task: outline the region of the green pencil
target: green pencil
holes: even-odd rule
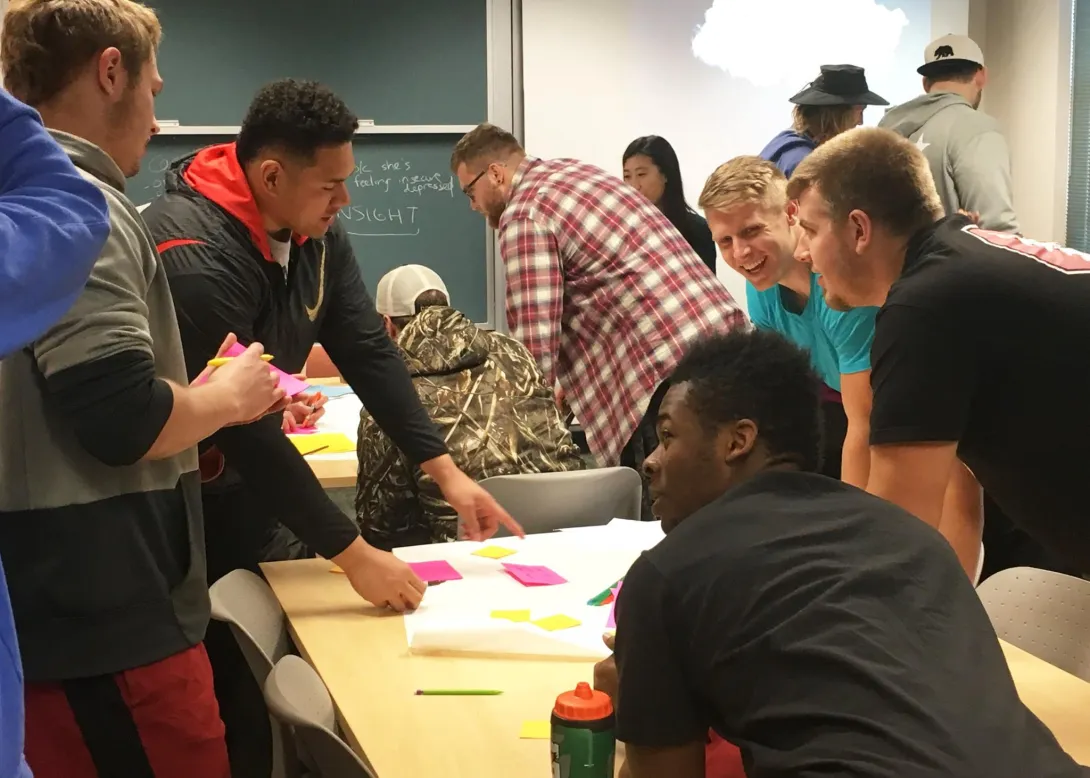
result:
[[[502,694],[503,692],[499,690],[481,690],[467,689],[463,690],[443,689],[429,689],[427,690],[419,689],[414,693],[418,696],[493,696]]]

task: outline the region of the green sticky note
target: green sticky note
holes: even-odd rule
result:
[[[506,620],[514,622],[530,622],[531,610],[496,610],[491,613],[491,618]]]
[[[581,625],[581,621],[566,615],[561,614],[558,614],[536,620],[534,624],[548,631],[557,631],[575,627]]]
[[[515,551],[510,549],[499,546],[487,546],[472,552],[472,555],[493,559],[501,559],[516,553]]]
[[[520,733],[520,739],[551,739],[551,722],[547,721],[526,721],[522,723]]]

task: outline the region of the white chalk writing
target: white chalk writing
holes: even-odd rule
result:
[[[420,235],[420,230],[417,221],[419,208],[415,206],[391,207],[366,207],[351,205],[340,210],[340,218],[345,221],[347,234],[368,237],[395,237]]]
[[[407,237],[421,234],[421,223],[426,223],[431,200],[436,197],[453,198],[456,190],[456,178],[449,172],[430,169],[403,157],[357,159],[353,173],[347,182],[353,204],[341,209],[340,214],[349,234],[364,237]],[[406,200],[420,204],[409,205]]]

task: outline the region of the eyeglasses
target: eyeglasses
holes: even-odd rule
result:
[[[488,171],[488,167],[487,167],[479,173],[466,186],[462,188],[463,193],[469,198],[473,198],[472,190],[475,185]]]

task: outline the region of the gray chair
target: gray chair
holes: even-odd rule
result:
[[[292,730],[299,744],[312,757],[318,778],[376,778],[371,766],[357,755],[337,734],[335,709],[327,689],[315,670],[304,659],[289,654],[279,661],[268,676],[264,688],[266,703],[273,715]]]
[[[635,470],[624,466],[579,471],[495,476],[479,482],[523,527],[527,533],[542,533],[564,528],[604,525],[614,518],[637,520],[641,519],[642,478]],[[499,535],[510,534],[502,527]]]
[[[987,579],[976,589],[1000,638],[1037,657],[1085,680],[1090,682],[1090,581],[1042,569],[1020,567],[1000,571]]]
[[[259,687],[263,687],[267,677],[277,662],[293,649],[287,630],[283,610],[267,583],[258,576],[246,570],[239,569],[224,576],[209,589],[212,618],[228,624]],[[283,729],[276,720],[271,720],[273,759],[272,778],[297,778],[300,774],[300,766],[290,732]]]

